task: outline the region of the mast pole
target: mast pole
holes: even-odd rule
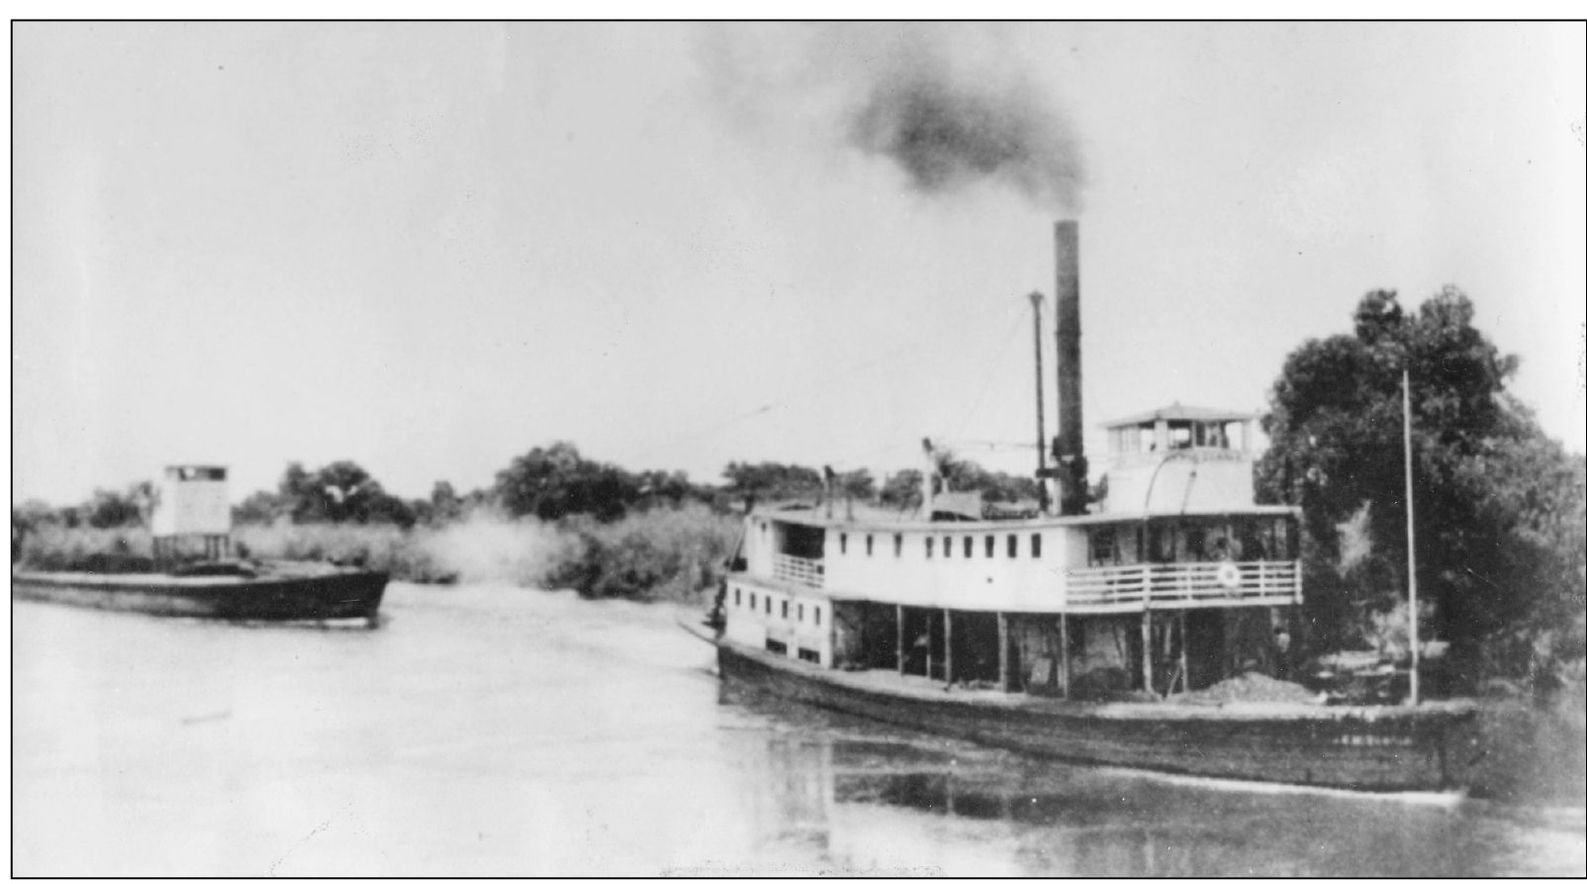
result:
[[[1044,424],[1044,404],[1041,327],[1041,306],[1044,296],[1038,291],[1032,291],[1028,296],[1033,309],[1035,358],[1037,436],[1039,509],[1044,516],[1049,512],[1049,498],[1044,474],[1046,470],[1046,442]]]
[[[1406,516],[1407,521],[1409,634],[1411,659],[1410,678],[1410,703],[1416,706],[1419,702],[1419,613],[1417,591],[1412,473],[1411,418],[1409,372],[1407,368],[1402,370],[1403,434],[1404,440]]]

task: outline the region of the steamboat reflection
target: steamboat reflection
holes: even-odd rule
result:
[[[1079,767],[891,729],[843,715],[740,697],[733,701],[776,722],[749,788],[762,841],[814,850],[837,869],[861,873],[1095,876],[1358,875],[1422,876],[1508,874],[1549,859],[1527,853],[1503,821],[1482,818],[1482,806],[1451,796],[1378,796],[1191,780],[1116,769]]]

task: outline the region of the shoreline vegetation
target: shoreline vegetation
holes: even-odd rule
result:
[[[444,524],[420,524],[404,527],[389,523],[275,522],[238,524],[232,531],[232,554],[245,559],[329,562],[354,565],[388,573],[393,580],[418,584],[501,583],[526,588],[572,589],[587,597],[669,601],[697,604],[714,590],[740,532],[740,517],[699,503],[633,513],[608,524],[578,516],[547,524],[532,518],[514,519],[483,510]],[[152,538],[142,525],[103,527],[42,522],[29,529],[16,565],[30,570],[110,573],[147,570],[152,564]]]

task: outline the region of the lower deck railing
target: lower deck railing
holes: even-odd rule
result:
[[[1143,610],[1149,608],[1177,608],[1299,604],[1302,590],[1297,561],[1224,562],[1155,563],[1072,569],[1067,572],[1065,609],[1092,612]]]

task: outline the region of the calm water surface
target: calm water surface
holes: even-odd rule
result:
[[[721,703],[710,647],[677,629],[670,607],[584,602],[567,594],[487,586],[432,588],[393,584],[380,630],[246,626],[146,618],[21,602],[13,603],[13,873],[17,875],[558,875],[750,874],[1065,875],[1403,875],[1582,874],[1586,865],[1580,812],[1520,813],[1475,801],[1370,797],[1228,786],[1121,771],[1069,767],[810,710]]]

